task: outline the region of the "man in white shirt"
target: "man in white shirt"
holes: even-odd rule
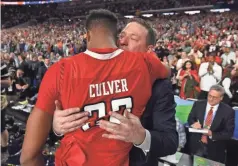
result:
[[[208,56],[208,62],[206,62],[202,63],[199,69],[199,73],[200,79],[201,77],[200,84],[201,92],[198,98],[199,99],[206,99],[208,94],[209,89],[214,85],[218,84],[222,77],[222,70],[221,66],[218,65],[215,61],[215,55],[214,57],[212,53],[209,53]]]
[[[232,60],[235,65],[236,61],[236,56],[235,52],[231,51],[230,46],[231,48],[231,44],[232,43],[228,42],[225,44],[224,55],[223,53],[221,57],[222,59],[222,67],[226,67],[228,65],[232,64]]]

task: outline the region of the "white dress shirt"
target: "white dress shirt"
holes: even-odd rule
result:
[[[211,106],[209,103],[207,103],[206,110],[204,118],[204,121],[203,126],[205,126],[205,122],[208,114],[211,108],[212,107],[213,107],[212,111],[213,109],[213,114],[212,123],[213,121],[215,116],[218,108],[219,106],[219,104],[215,105],[215,106]]]
[[[151,135],[149,131],[147,129],[146,131],[146,135],[145,139],[143,143],[139,145],[135,145],[134,143],[134,146],[139,148],[142,149],[145,154],[145,155],[149,152],[151,144]]]
[[[202,63],[199,69],[199,75],[201,79],[200,82],[200,86],[201,90],[208,92],[210,90],[211,86],[212,86],[216,84],[221,80],[222,74],[222,70],[221,66],[220,66],[216,63],[214,63],[213,68],[214,73],[212,74],[209,73],[207,69],[208,69],[209,63],[210,62],[206,62]]]

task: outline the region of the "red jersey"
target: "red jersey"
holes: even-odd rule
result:
[[[167,78],[168,72],[166,68],[154,54],[144,53],[133,53],[119,49],[95,49],[94,52],[88,50],[73,57],[63,59],[49,68],[42,81],[37,102],[36,107],[53,115],[55,108],[54,100],[60,100],[64,109],[78,107],[83,111],[87,111],[91,114],[87,124],[74,132],[66,134],[62,141],[61,145],[56,154],[56,164],[59,165],[63,163],[67,163],[67,165],[100,166],[125,166],[129,164],[129,154],[132,144],[121,141],[102,138],[102,136],[106,131],[99,128],[97,125],[98,120],[103,118],[113,122],[117,121],[107,116],[109,111],[118,111],[123,107],[129,109],[135,115],[139,117],[142,115],[147,102],[151,95],[151,90],[153,82],[158,78]]]

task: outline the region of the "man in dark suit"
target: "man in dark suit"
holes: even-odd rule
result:
[[[175,111],[176,104],[174,100],[174,97],[172,89],[172,84],[170,80],[167,79],[163,80],[158,80],[154,83],[152,91],[153,92],[151,97],[147,104],[146,109],[141,119],[141,122],[144,128],[150,131],[151,137],[151,143],[149,151],[146,155],[141,148],[133,147],[130,153],[130,166],[158,166],[158,158],[173,154],[176,152],[178,145],[178,138],[176,130]]]
[[[133,114],[127,113],[130,117],[125,117],[117,114],[115,118],[123,119],[123,123],[117,124],[109,122],[103,122],[103,124],[98,125],[110,133],[107,135],[109,139],[119,139],[122,141],[134,143],[134,145],[130,153],[130,166],[158,166],[158,157],[162,157],[173,154],[176,152],[178,145],[178,137],[176,129],[175,112],[175,108],[176,106],[172,90],[172,85],[170,81],[166,79],[167,80],[158,80],[154,83],[151,97],[147,104],[146,109],[141,119],[132,115]],[[121,48],[126,50],[140,52],[152,52],[154,46],[156,41],[156,36],[152,28],[143,20],[133,20],[129,23],[127,25],[120,35],[119,43]],[[57,110],[54,112],[53,129],[57,135],[65,134],[78,128],[74,125],[79,123],[80,119],[73,118],[73,114],[71,115],[63,113],[59,102],[56,102]],[[68,119],[74,119],[68,127],[62,123]],[[120,132],[124,136],[116,134],[114,131]],[[75,113],[77,113],[76,109]]]
[[[221,102],[223,98],[224,92],[225,94],[224,88],[219,85],[213,85],[209,91],[207,101],[199,101],[195,102],[191,111],[188,118],[188,122],[191,127],[198,129],[204,128],[209,132],[204,135],[197,133],[190,133],[189,142],[189,146],[191,154],[197,155],[216,161],[223,163],[225,162],[225,154],[227,142],[232,136],[234,131],[234,121],[235,113],[233,109],[229,106]]]

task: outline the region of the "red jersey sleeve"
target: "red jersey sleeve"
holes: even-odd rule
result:
[[[55,100],[59,100],[58,81],[59,83],[60,75],[59,77],[60,71],[60,64],[58,63],[56,63],[50,67],[45,74],[40,86],[38,97],[35,107],[36,107],[41,110],[48,113],[53,114],[55,110]]]
[[[165,65],[163,65],[159,58],[154,54],[156,53],[145,53],[144,56],[145,61],[147,64],[149,71],[151,75],[152,80],[168,78],[169,76],[170,71],[169,70]]]

